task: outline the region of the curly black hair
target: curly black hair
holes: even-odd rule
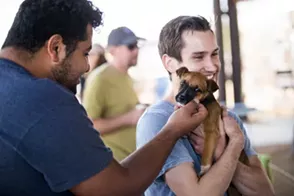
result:
[[[63,39],[64,44],[66,45],[67,55],[73,52],[76,48],[77,42],[86,40],[87,36],[86,29],[88,24],[92,25],[93,28],[96,28],[102,24],[102,13],[98,8],[94,6],[92,2],[88,0],[25,0],[20,6],[13,23],[9,31],[6,39],[2,47],[2,48],[9,47],[15,47],[29,52],[33,54],[39,50],[52,35],[59,34]]]

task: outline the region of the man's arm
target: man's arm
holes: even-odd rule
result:
[[[93,196],[98,194],[100,196],[111,196],[115,195],[128,196],[132,195],[137,196],[141,195],[144,191],[151,183],[157,175],[165,161],[176,141],[176,137],[172,135],[170,130],[167,128],[163,128],[163,130],[151,141],[140,149],[136,151],[121,163],[121,165],[114,160],[111,163],[107,168],[102,171],[91,178],[70,189],[75,195],[84,196]],[[149,161],[152,159],[154,161]]]
[[[231,140],[223,154],[217,163],[213,165],[207,173],[199,179],[196,174],[193,163],[184,163],[177,166],[171,169],[165,174],[166,182],[176,195],[185,196],[205,195],[216,196],[223,195],[229,186],[233,176],[238,163],[238,158],[242,150],[243,146],[242,142],[233,140]]]
[[[230,112],[228,114],[238,123],[239,127],[244,134],[245,144],[244,149],[246,153],[249,158],[249,166],[245,165],[238,161],[236,172],[233,177],[232,181],[236,186],[239,191],[244,195],[254,196],[257,195],[274,195],[273,187],[270,182],[268,178],[263,170],[260,162],[256,155],[256,153],[252,147],[245,128],[241,120],[234,113]],[[204,142],[204,137],[201,133],[201,131],[199,131],[191,135],[193,147],[197,153],[202,154],[203,150]],[[217,149],[219,155],[222,155],[223,144],[217,146],[221,150]],[[219,144],[224,142],[220,139]]]
[[[249,166],[243,164],[243,163],[239,162],[237,166],[237,168],[232,181],[234,185],[235,185],[242,195],[251,196],[273,196],[274,194],[274,190],[272,185],[270,181],[262,167],[261,163],[256,155],[254,155],[249,157]]]
[[[133,126],[135,126],[136,125],[138,120],[143,113],[144,111],[144,109],[134,109],[129,112],[123,114],[119,116],[111,118],[97,118],[93,120],[92,120],[94,127],[101,135],[109,133],[114,131],[122,127]]]
[[[83,97],[82,101],[85,108],[89,117],[92,121],[95,129],[102,135],[105,134],[110,133],[119,129],[120,128],[130,126],[135,126],[139,118],[145,110],[141,109],[137,109],[135,108],[132,110],[114,117],[104,118],[103,113],[107,108],[108,98],[107,100],[108,94],[107,88],[109,85],[109,81],[103,77],[99,75],[95,71],[90,73],[89,77],[87,79]]]
[[[254,150],[248,137],[247,132],[240,118],[238,118],[234,113],[229,113],[236,121],[239,125],[245,137],[245,145],[244,149],[249,159],[249,165],[246,165],[240,162],[238,163],[237,168],[232,181],[234,185],[235,185],[242,195],[251,196],[270,196],[274,195],[274,191],[273,187],[260,162],[255,151]]]
[[[151,183],[155,179],[172,149],[178,138],[197,127],[206,116],[207,112],[202,104],[198,109],[198,114],[191,115],[195,108],[196,104],[191,102],[173,114],[166,125],[163,127],[161,132],[152,140],[121,162],[121,165],[113,160],[109,166],[99,173],[72,188],[71,190],[75,195],[86,196],[90,196],[98,194],[102,196],[125,195],[127,196],[132,195],[136,196],[141,195],[144,191]]]

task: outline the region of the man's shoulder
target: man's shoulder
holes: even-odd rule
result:
[[[57,83],[49,79],[39,79],[35,78],[33,79],[28,79],[14,80],[15,84],[9,86],[10,88],[5,92],[0,100],[1,104],[6,104],[4,108],[8,110],[14,111],[14,115],[21,115],[27,113],[38,115],[44,114],[47,111],[60,106],[69,104],[78,105],[79,103],[77,99],[74,94],[64,87]]]
[[[156,114],[168,117],[172,114],[174,110],[174,105],[169,102],[162,100],[154,104],[149,107],[148,108],[144,114],[147,115],[152,114]]]
[[[167,122],[169,118],[173,111],[173,107],[170,103],[163,101],[159,101],[159,102],[153,105],[146,109],[146,110],[139,120],[137,126],[137,143],[141,143],[147,139],[152,139],[162,128]]]
[[[5,138],[12,142],[10,143],[16,144],[30,128],[36,125],[39,121],[41,119],[53,110],[57,108],[62,111],[62,106],[70,104],[75,108],[79,107],[79,103],[74,94],[60,85],[53,81],[48,79],[40,79],[32,76],[24,70],[15,66],[15,68],[7,68],[7,71],[0,72],[1,73],[8,73],[3,76],[5,77],[0,77],[0,118],[0,127],[4,127],[3,131],[8,130],[7,135],[13,135],[13,137]],[[57,114],[50,115],[59,120],[59,112],[55,113]],[[75,104],[78,107],[74,107]]]
[[[87,81],[91,81],[91,83],[96,81],[105,81],[109,79],[108,75],[109,76],[111,76],[112,73],[109,64],[106,63],[96,68],[89,73],[87,77]]]
[[[27,71],[19,65],[11,61],[7,60],[1,59],[0,64],[5,67],[2,73],[5,76],[0,78],[1,85],[0,90],[2,97],[0,102],[13,102],[14,105],[27,105],[32,104],[36,105],[40,104],[50,106],[50,104],[55,105],[60,102],[68,102],[70,99],[73,100],[75,99],[75,95],[67,89],[56,82],[50,79],[44,78],[37,78],[33,76]]]
[[[141,117],[140,118],[138,123],[138,127],[140,127],[140,125],[147,123],[153,124],[160,123],[160,124],[164,123],[164,124],[166,123],[173,112],[173,106],[171,103],[164,101],[160,101],[148,107]]]
[[[73,103],[77,102],[78,103],[76,98],[73,92],[70,91],[56,82],[49,79],[38,79],[38,80],[28,86],[28,87],[31,91],[30,93],[26,93],[26,91],[23,92],[24,95],[33,102],[38,103],[42,103],[42,105],[47,105],[48,108],[52,106],[52,107],[56,107],[58,105]]]

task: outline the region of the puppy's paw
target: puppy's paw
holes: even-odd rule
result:
[[[207,173],[211,166],[212,165],[204,165],[206,166],[201,165],[201,170],[199,175],[202,176],[206,173]]]

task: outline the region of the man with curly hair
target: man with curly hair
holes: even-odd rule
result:
[[[11,196],[52,196],[56,195],[63,196],[72,195],[87,196],[92,195],[107,196],[125,195],[132,196],[141,194],[155,178],[172,148],[178,139],[199,125],[207,113],[203,106],[198,106],[192,102],[185,107],[175,112],[161,132],[156,138],[120,163],[114,160],[111,150],[105,146],[84,109],[75,97],[76,87],[82,74],[89,70],[87,55],[91,48],[92,30],[101,24],[101,12],[88,0],[25,0],[20,6],[0,53],[0,174],[0,195]]]

